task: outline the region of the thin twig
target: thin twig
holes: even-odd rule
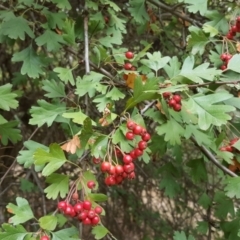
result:
[[[238,81],[221,81],[211,82],[199,84],[187,85],[188,88],[199,88],[197,87],[207,86],[211,84],[223,85],[230,84],[236,84],[240,83],[240,80],[236,80]]]

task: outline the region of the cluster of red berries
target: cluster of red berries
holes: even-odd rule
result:
[[[102,208],[100,206],[96,206],[95,208],[92,207],[92,203],[90,201],[86,200],[82,202],[78,200],[75,204],[76,205],[73,205],[66,201],[62,201],[58,202],[58,208],[64,215],[69,216],[73,218],[77,218],[80,221],[85,225],[90,225],[94,226],[98,224],[99,224],[100,220],[99,214],[103,213],[102,212]]]
[[[164,92],[163,95],[163,97],[167,102],[169,106],[169,107],[173,108],[173,110],[177,112],[181,111],[181,100],[182,100],[180,95],[178,94],[173,94],[170,92]]]
[[[125,70],[129,70],[136,71],[136,68],[129,62],[128,62],[124,64],[124,68]],[[132,59],[134,57],[134,53],[130,51],[129,51],[125,53],[125,57],[128,59]]]
[[[232,147],[239,139],[240,138],[235,138],[231,140],[229,144],[229,145],[222,146],[220,149],[220,151],[234,152],[235,148],[233,147]]]
[[[220,59],[223,61],[223,65],[220,67],[222,71],[223,70],[227,69],[227,66],[229,61],[232,57],[232,55],[228,53],[224,53],[220,55]]]
[[[118,164],[114,165],[113,163],[107,161],[103,161],[101,164],[100,168],[102,172],[107,174],[107,175],[105,179],[105,183],[107,186],[111,186],[115,185],[120,184],[122,183],[124,179],[133,179],[135,178],[135,174],[134,170],[135,170],[134,160],[143,155],[144,150],[147,148],[147,143],[151,138],[150,134],[146,131],[146,129],[131,120],[128,120],[126,125],[128,130],[125,136],[127,140],[132,141],[134,140],[135,136],[140,136],[141,140],[137,143],[136,142],[136,147],[132,151],[128,153],[124,153],[116,147],[116,154],[118,158],[121,158],[122,164]],[[93,158],[93,163],[97,164],[101,162],[101,158]]]
[[[236,33],[240,33],[240,16],[236,18],[235,25],[231,26],[231,29],[230,27],[229,31],[226,36],[229,40],[231,40],[235,37],[233,36],[236,36]]]

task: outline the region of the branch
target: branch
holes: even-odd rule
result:
[[[152,3],[154,5],[167,11],[168,12],[169,12],[174,15],[186,21],[192,23],[190,24],[196,25],[200,27],[202,26],[202,23],[199,22],[194,19],[193,19],[186,15],[181,14],[180,12],[176,11],[175,6],[172,8],[171,8],[165,4],[155,0],[148,0],[148,2]]]
[[[89,47],[88,30],[88,13],[86,8],[85,6],[85,10],[84,25],[84,48],[85,52],[84,50],[85,56],[84,58],[85,62],[85,69],[87,75],[90,71],[89,56]]]
[[[197,140],[196,142],[195,138],[191,137],[191,139],[200,150],[210,161],[224,172],[229,175],[233,177],[237,177],[239,176],[221,164],[209,150],[204,146],[202,146],[198,145]]]
[[[223,81],[212,82],[200,84],[188,85],[187,84],[188,88],[195,88],[205,86],[212,84],[222,85],[229,84],[236,84],[240,83],[240,80],[236,80],[238,81],[227,81],[223,82]]]

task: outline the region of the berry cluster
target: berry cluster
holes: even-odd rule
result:
[[[233,37],[237,35],[235,34],[240,32],[240,17],[237,17],[235,23],[235,25],[231,26],[231,29],[230,27],[229,31],[226,36],[229,40],[233,40],[231,39],[235,38]]]
[[[134,170],[135,170],[134,160],[143,155],[143,151],[147,148],[147,143],[151,138],[150,134],[146,130],[146,129],[142,127],[133,121],[128,119],[127,124],[127,131],[125,136],[127,140],[132,141],[134,140],[136,136],[140,136],[141,140],[137,143],[135,148],[131,152],[127,153],[123,153],[121,149],[117,147],[115,150],[117,160],[121,159],[121,164],[117,163],[116,165],[113,161],[107,162],[109,161],[103,161],[100,166],[102,172],[107,174],[105,181],[105,185],[110,186],[116,185],[122,183],[124,179],[135,179],[135,174]],[[99,158],[93,158],[93,162],[97,164],[102,160]]]
[[[164,92],[163,95],[163,97],[167,102],[169,106],[169,107],[173,108],[173,110],[178,112],[181,111],[181,96],[177,94],[173,94],[170,92]]]
[[[228,53],[224,53],[220,55],[220,59],[223,61],[223,65],[220,67],[222,71],[223,70],[227,69],[227,66],[229,61],[232,57],[232,55]]]
[[[103,213],[102,212],[102,208],[100,206],[96,206],[95,208],[92,207],[92,203],[90,201],[86,200],[82,202],[80,201],[78,201],[73,205],[66,201],[60,201],[57,206],[60,211],[67,216],[69,216],[73,218],[77,218],[80,221],[85,225],[90,225],[94,226],[98,224],[99,224],[100,220],[99,214]]]
[[[234,152],[235,149],[232,147],[239,139],[240,138],[235,138],[231,140],[229,144],[229,145],[222,146],[220,149],[220,151]]]
[[[124,69],[126,70],[130,70],[134,71],[137,69],[130,63],[128,62],[124,64]],[[134,57],[134,53],[130,51],[129,51],[125,53],[125,57],[128,59],[132,59]]]

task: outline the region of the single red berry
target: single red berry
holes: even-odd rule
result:
[[[136,157],[142,156],[143,155],[143,151],[141,149],[137,148],[134,150],[135,152]]]
[[[225,61],[227,57],[227,55],[228,54],[224,53],[220,55],[220,59],[223,61]]]
[[[91,180],[87,182],[87,185],[89,189],[91,189],[95,188],[96,185],[94,181]]]
[[[170,98],[171,94],[171,92],[165,92],[162,94],[164,96],[162,97],[166,99]]]
[[[128,174],[128,179],[135,179],[136,176],[134,171]]]
[[[127,164],[131,163],[133,160],[131,156],[127,154],[125,156],[124,154],[123,161],[126,165]]]
[[[57,206],[59,210],[65,211],[63,210],[65,210],[67,206],[67,202],[65,201],[60,201],[59,203],[58,201],[58,206]]]
[[[116,169],[115,171],[115,166],[111,165],[109,171],[107,172],[111,175],[115,175]]]
[[[143,130],[143,128],[139,125],[135,125],[135,127],[133,129],[133,133],[137,135],[141,135],[141,134]]]
[[[240,138],[235,138],[230,141],[230,145],[234,145],[239,139]]]
[[[147,142],[151,139],[151,135],[148,133],[144,133],[146,134],[142,135],[142,140]]]
[[[121,165],[116,165],[115,168],[115,172],[117,175],[121,175],[124,171],[123,166]]]
[[[118,157],[122,157],[122,155],[123,155],[121,151],[117,148],[118,149],[114,149],[116,150],[116,154]]]
[[[76,201],[77,200],[79,199],[79,196],[77,192],[74,192],[72,195],[72,199]]]
[[[138,144],[138,148],[141,150],[143,150],[147,148],[147,142],[143,141],[140,141]]]
[[[227,66],[226,65],[222,65],[220,68],[222,69],[220,70],[224,70],[223,71],[227,69]]]
[[[132,66],[132,64],[130,63],[125,63],[124,65],[124,69],[127,70],[131,70]]]
[[[229,40],[232,40],[233,38],[233,34],[232,36],[229,32],[226,36]]]
[[[96,206],[94,210],[96,214],[101,214],[102,212],[102,208],[100,206]]]
[[[130,51],[129,51],[125,53],[125,57],[128,59],[132,59],[134,57],[134,53]]]
[[[115,176],[116,185],[117,184],[121,184],[123,180],[123,176],[122,175],[119,175]],[[124,171],[123,174],[125,173]]]
[[[128,163],[130,164],[125,164],[123,167],[125,172],[129,174],[130,173],[134,171],[135,167],[133,163]]]
[[[108,162],[102,162],[101,167],[101,171],[104,172],[108,172],[110,169],[111,164]]]
[[[40,240],[50,240],[50,238],[46,235],[45,235],[41,237]]]
[[[133,132],[127,132],[125,136],[127,140],[133,140],[135,136]]]
[[[233,148],[229,145],[225,147],[226,151],[231,152],[233,152]]]
[[[239,15],[236,19],[237,22],[240,22],[240,17]]]
[[[83,207],[82,203],[79,202],[75,204],[74,207],[74,211],[77,213],[79,213],[83,211]]]
[[[93,225],[97,225],[100,221],[100,220],[99,216],[93,216],[95,217],[91,219],[91,224]]]
[[[123,180],[124,179],[128,177],[128,175],[125,171],[122,175]]]
[[[81,222],[85,225],[91,225],[91,219],[87,217]]]
[[[168,103],[169,106],[172,107],[175,105],[176,105],[176,101],[172,98],[171,98]]]
[[[142,128],[142,131],[140,135],[141,136],[145,135],[147,132],[148,131],[144,128]]]
[[[91,219],[96,215],[95,211],[93,210],[89,210],[88,212],[88,216],[87,217]]]
[[[72,208],[72,205],[68,204],[65,210],[64,209],[64,214],[70,216],[72,216],[74,210],[75,213],[73,206]]]
[[[232,55],[231,54],[227,54],[226,59],[224,60],[229,61],[232,57]]]
[[[116,181],[114,176],[109,176],[105,178],[105,183],[107,186],[111,186],[116,184]]]
[[[177,102],[175,103],[180,103],[181,101],[181,96],[177,94],[176,94],[174,95],[173,95],[172,99],[173,99]]]
[[[237,28],[234,24],[234,26],[232,26],[230,30],[231,32],[235,32],[236,34],[237,30]]]
[[[127,127],[129,130],[133,130],[133,129],[136,125],[136,123],[131,120],[128,120],[127,123]]]
[[[77,214],[74,209],[73,206],[70,214],[71,217],[75,217]]]
[[[181,105],[179,104],[175,104],[173,107],[174,111],[178,111],[177,112],[181,111]]]
[[[137,70],[136,67],[132,66],[131,69],[131,71],[136,71]]]
[[[90,201],[86,200],[82,203],[83,208],[86,210],[90,210],[92,205],[92,203]]]
[[[224,146],[223,146],[218,150],[222,151],[226,151],[226,147]]]
[[[93,163],[95,164],[99,164],[101,162],[101,158],[97,158],[93,157]]]
[[[132,158],[133,160],[137,158],[137,156],[135,154],[135,149],[133,149],[129,154]]]
[[[236,36],[236,32],[231,30],[230,28],[229,33],[230,35],[235,36]]]
[[[87,211],[83,211],[85,212],[82,212],[78,215],[78,219],[82,221],[83,220],[86,218],[87,218],[88,212]]]

